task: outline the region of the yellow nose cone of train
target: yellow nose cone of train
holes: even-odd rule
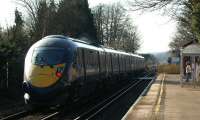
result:
[[[60,64],[62,65],[56,65],[52,68],[49,66],[43,66],[43,67],[36,65],[32,65],[31,69],[29,71],[28,75],[28,79],[31,84],[32,85],[36,87],[45,88],[43,87],[48,87],[56,83],[59,79],[60,78],[56,76],[57,69],[60,67],[64,67],[64,64]]]

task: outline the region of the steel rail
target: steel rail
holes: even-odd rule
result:
[[[143,79],[139,79],[137,82],[133,82],[131,85],[127,85],[127,86],[121,89],[111,96],[106,99],[100,103],[93,107],[89,110],[83,113],[74,119],[72,120],[81,120],[83,118],[90,119],[99,113],[104,109],[110,105],[118,99],[125,94],[131,89],[143,81]],[[1,120],[5,120],[16,119],[16,115],[18,119],[19,117],[20,119],[20,114],[26,114],[22,112],[20,112],[15,114],[2,119],[0,119]],[[56,111],[58,112],[55,112],[40,119],[43,120],[48,120],[53,118],[60,114],[60,112]],[[26,115],[21,115],[21,117],[25,116]],[[85,117],[88,116],[90,117]]]
[[[0,120],[7,120],[18,119],[25,116],[29,114],[29,112],[24,110],[25,111],[18,112],[7,116],[2,118],[0,118]]]
[[[74,119],[75,120],[87,119],[88,120],[92,118],[102,111],[109,106],[114,102],[127,93],[134,87],[143,82],[145,82],[141,79],[137,81],[137,82],[127,86],[123,88],[110,97],[106,99],[102,102],[95,106],[89,110],[85,112],[79,116]]]
[[[151,81],[151,83],[150,81],[147,87],[146,87],[137,99],[136,102],[132,105],[130,109],[133,109],[135,106],[136,108],[136,106],[139,102],[139,100],[140,102],[143,97],[144,96],[145,96],[151,86],[155,80],[155,76]],[[128,111],[124,116],[122,119],[123,120],[125,120],[126,116],[125,118],[126,115],[127,117]]]
[[[59,114],[61,112],[55,112],[43,118],[40,119],[42,120],[47,120],[51,119]]]

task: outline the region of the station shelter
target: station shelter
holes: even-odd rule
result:
[[[185,80],[186,82],[186,65],[189,64],[191,66],[192,70],[192,71],[189,83],[191,83],[195,86],[194,87],[199,84],[200,78],[199,74],[200,72],[199,68],[200,64],[200,44],[196,43],[192,43],[194,44],[191,44],[180,50],[180,82],[182,87],[185,82],[186,84]]]

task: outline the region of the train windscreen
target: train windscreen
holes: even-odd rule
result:
[[[31,60],[33,64],[38,65],[54,65],[59,64],[64,62],[65,55],[64,54],[64,50],[59,48],[52,48],[54,49],[50,48],[52,49],[48,48],[36,48],[33,52],[32,59],[33,60]]]

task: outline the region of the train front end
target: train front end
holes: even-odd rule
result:
[[[73,51],[74,49],[72,44],[69,40],[68,42],[66,37],[56,36],[49,36],[51,37],[46,37],[34,44],[29,50],[27,54],[25,59],[24,78],[23,86],[24,92],[25,92],[24,97],[26,104],[39,105],[56,105],[65,102],[65,101],[69,95],[68,92],[69,83],[68,82],[70,75],[70,70],[72,65],[73,57]]]

